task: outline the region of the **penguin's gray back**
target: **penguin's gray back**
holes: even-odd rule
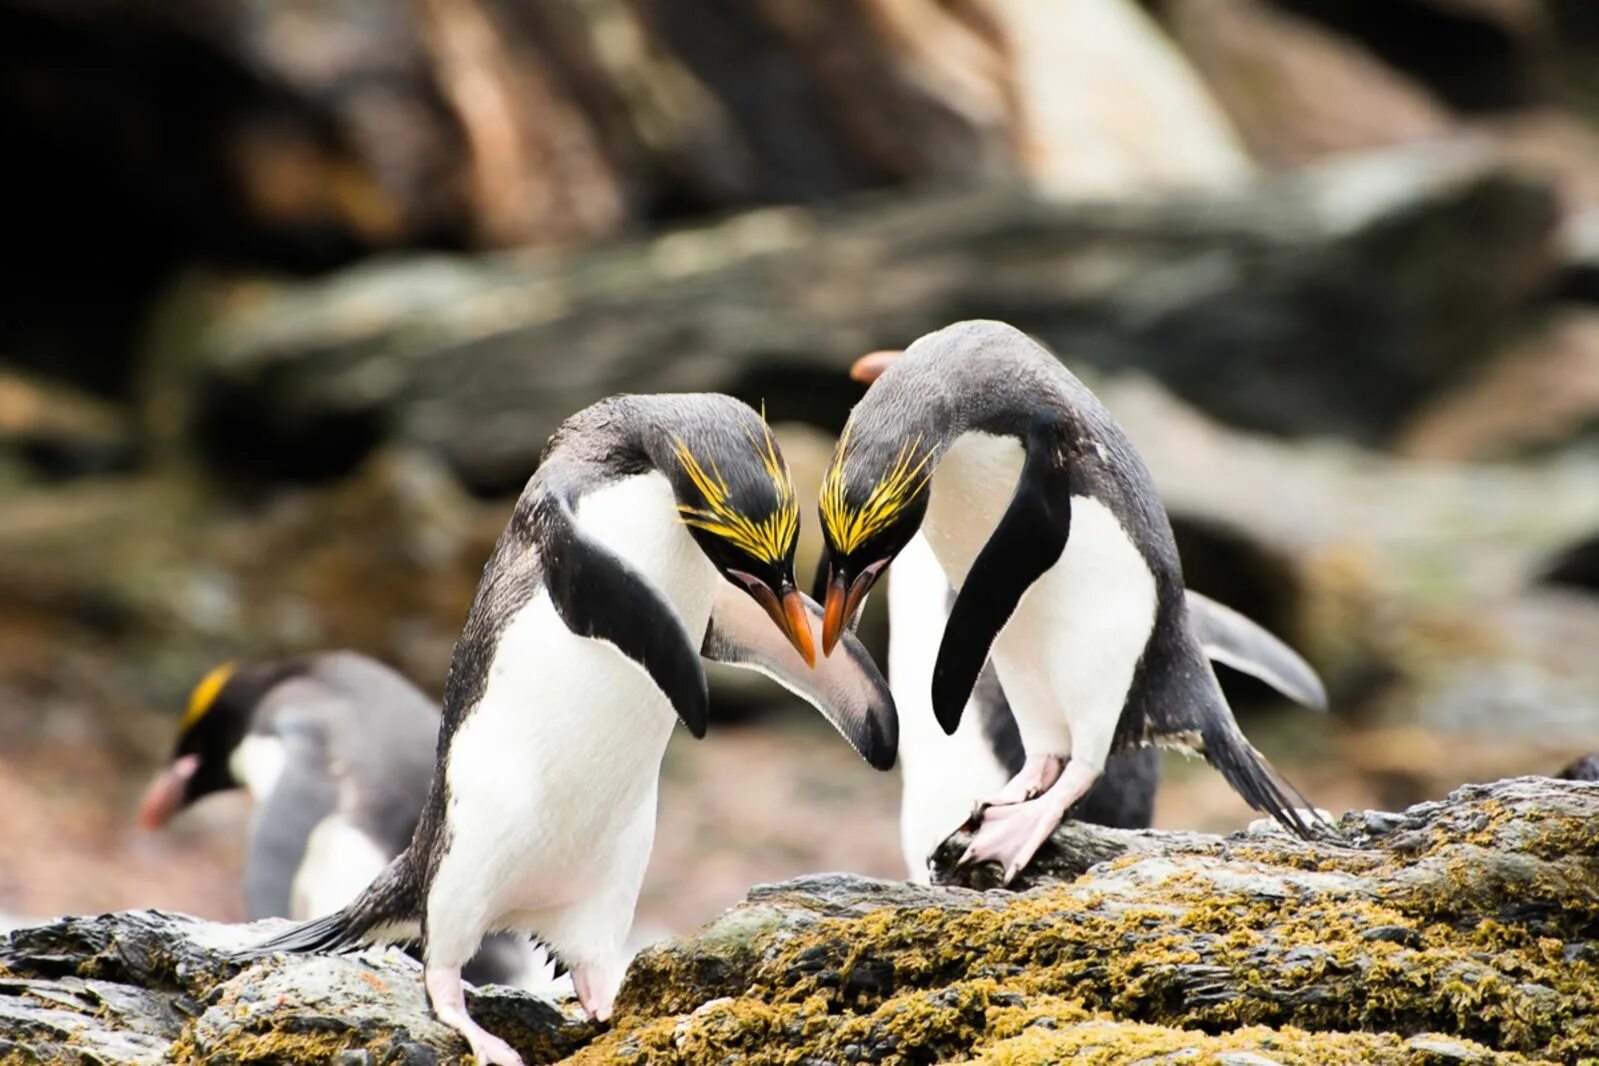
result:
[[[1306,830],[1287,795],[1239,731],[1206,656],[1189,626],[1182,571],[1170,523],[1148,470],[1128,437],[1098,398],[1045,347],[1005,323],[971,320],[922,336],[880,376],[850,417],[872,424],[871,447],[887,449],[922,440],[935,452],[929,504],[923,527],[953,587],[960,588],[1020,489],[1050,500],[1067,532],[1060,556],[1033,580],[992,642],[991,651],[1028,752],[1069,751],[1102,762],[1111,752],[1154,742],[1203,752],[1247,801],[1299,832]],[[879,468],[891,464],[892,454],[870,456]],[[1008,553],[990,560],[1004,570]]]
[[[256,798],[244,877],[246,899],[251,917],[284,916],[306,919],[336,909],[355,896],[411,838],[426,795],[432,768],[431,753],[439,722],[437,707],[404,678],[382,664],[352,652],[320,652],[290,662],[283,678],[263,695],[252,717],[250,730],[231,760],[235,771]]]

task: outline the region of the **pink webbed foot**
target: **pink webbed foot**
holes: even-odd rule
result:
[[[1022,871],[1053,832],[1073,804],[1087,793],[1099,776],[1099,772],[1078,761],[1069,761],[1057,778],[1042,794],[1019,803],[990,807],[982,812],[980,822],[972,839],[956,866],[960,868],[974,863],[997,862],[1003,869],[1002,883],[1008,885]]]
[[[467,1012],[460,968],[427,966],[424,971],[424,979],[428,997],[439,1020],[462,1035],[480,1066],[523,1066],[523,1061],[519,1054],[504,1041],[483,1029],[472,1020]]]
[[[592,1019],[603,1022],[610,1019],[623,974],[622,968],[614,965],[580,964],[572,968],[573,983],[579,1000],[586,1014]]]

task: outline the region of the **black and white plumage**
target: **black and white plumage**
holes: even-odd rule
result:
[[[937,652],[954,595],[925,538],[917,534],[900,553],[887,573],[889,630],[888,677],[900,719],[899,765],[902,783],[901,842],[910,880],[926,884],[930,878],[929,857],[985,797],[994,795],[1024,767],[1025,755],[1017,725],[991,662],[984,668],[954,733],[946,735],[932,713],[930,690]],[[1297,653],[1250,619],[1190,589],[1186,597],[1190,622],[1208,657],[1263,681],[1287,697],[1315,709],[1326,709],[1325,692],[1314,670]],[[1160,771],[1158,750],[1142,746],[1111,752],[1100,780],[1066,814],[1071,819],[1118,828],[1146,828],[1152,823]]]
[[[698,736],[707,728],[707,695],[701,655],[762,670],[818,706],[873,766],[886,769],[894,760],[898,730],[886,684],[858,642],[811,668],[821,611],[794,587],[792,567],[798,516],[788,472],[762,419],[747,406],[722,395],[618,396],[577,413],[554,434],[488,562],[455,650],[446,690],[436,769],[421,822],[406,852],[349,908],[262,945],[261,950],[329,950],[394,937],[421,936],[429,997],[440,1019],[462,1032],[481,1061],[517,1062],[516,1053],[467,1017],[458,969],[488,930],[527,931],[570,967],[579,998],[591,1016],[607,1018],[625,967],[624,946],[653,839],[659,768],[672,727],[679,717]]]
[[[825,538],[825,653],[845,630],[877,577],[920,528],[956,594],[930,684],[934,715],[947,732],[955,730],[984,665],[992,658],[1027,753],[1026,766],[984,808],[967,861],[997,860],[1012,879],[1068,810],[1096,783],[1111,752],[1147,744],[1173,745],[1203,754],[1247,802],[1298,834],[1310,831],[1292,792],[1241,734],[1190,621],[1182,574],[1169,523],[1146,468],[1126,436],[1097,398],[1046,349],[1003,322],[962,322],[919,339],[877,379],[850,416],[823,488],[821,509]]]
[[[241,788],[253,799],[243,878],[248,918],[284,917],[303,921],[335,911],[357,896],[410,841],[426,798],[440,720],[439,707],[399,673],[375,660],[351,651],[330,651],[214,669],[192,691],[171,761],[149,784],[139,809],[139,821],[147,830],[162,827],[180,810],[204,796]],[[473,981],[505,982],[535,977],[538,967],[522,946],[508,940],[474,961],[467,974]]]
[[[924,884],[930,881],[929,858],[939,844],[967,820],[978,803],[999,791],[1022,767],[1025,754],[1012,712],[991,663],[981,673],[954,733],[946,735],[934,717],[930,697],[934,661],[954,596],[924,536],[916,535],[887,570],[888,650],[886,665],[900,723],[898,764],[901,778],[900,839],[909,879]],[[1111,754],[1100,781],[1069,812],[1077,820],[1121,828],[1142,828],[1151,824],[1159,775],[1158,752],[1152,748],[1138,748]]]

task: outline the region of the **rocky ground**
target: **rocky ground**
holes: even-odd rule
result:
[[[1265,826],[1229,836],[1064,827],[1016,892],[911,885],[850,875],[816,875],[754,889],[746,900],[697,933],[644,951],[630,969],[612,1025],[598,1026],[518,992],[480,989],[470,1001],[476,1016],[533,1062],[825,1063],[930,1061],[1267,1064],[1374,1063],[1579,1063],[1599,1055],[1599,785],[1527,777],[1467,788],[1401,813],[1354,812],[1339,819],[1336,838],[1305,844]],[[460,1055],[464,1044],[427,1015],[414,963],[388,952],[341,958],[273,958],[243,967],[227,955],[264,931],[142,910],[17,931],[0,944],[0,1053],[22,1062],[434,1062]]]

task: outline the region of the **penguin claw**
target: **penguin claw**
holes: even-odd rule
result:
[[[519,1054],[505,1042],[489,1033],[483,1032],[478,1039],[473,1039],[470,1034],[466,1034],[472,1054],[480,1066],[525,1066]]]
[[[1027,865],[1059,822],[1059,816],[1049,799],[1038,798],[1018,803],[991,807],[985,812],[975,833],[956,865],[956,869],[988,862],[996,863],[1002,867],[1001,885],[1009,885]]]

